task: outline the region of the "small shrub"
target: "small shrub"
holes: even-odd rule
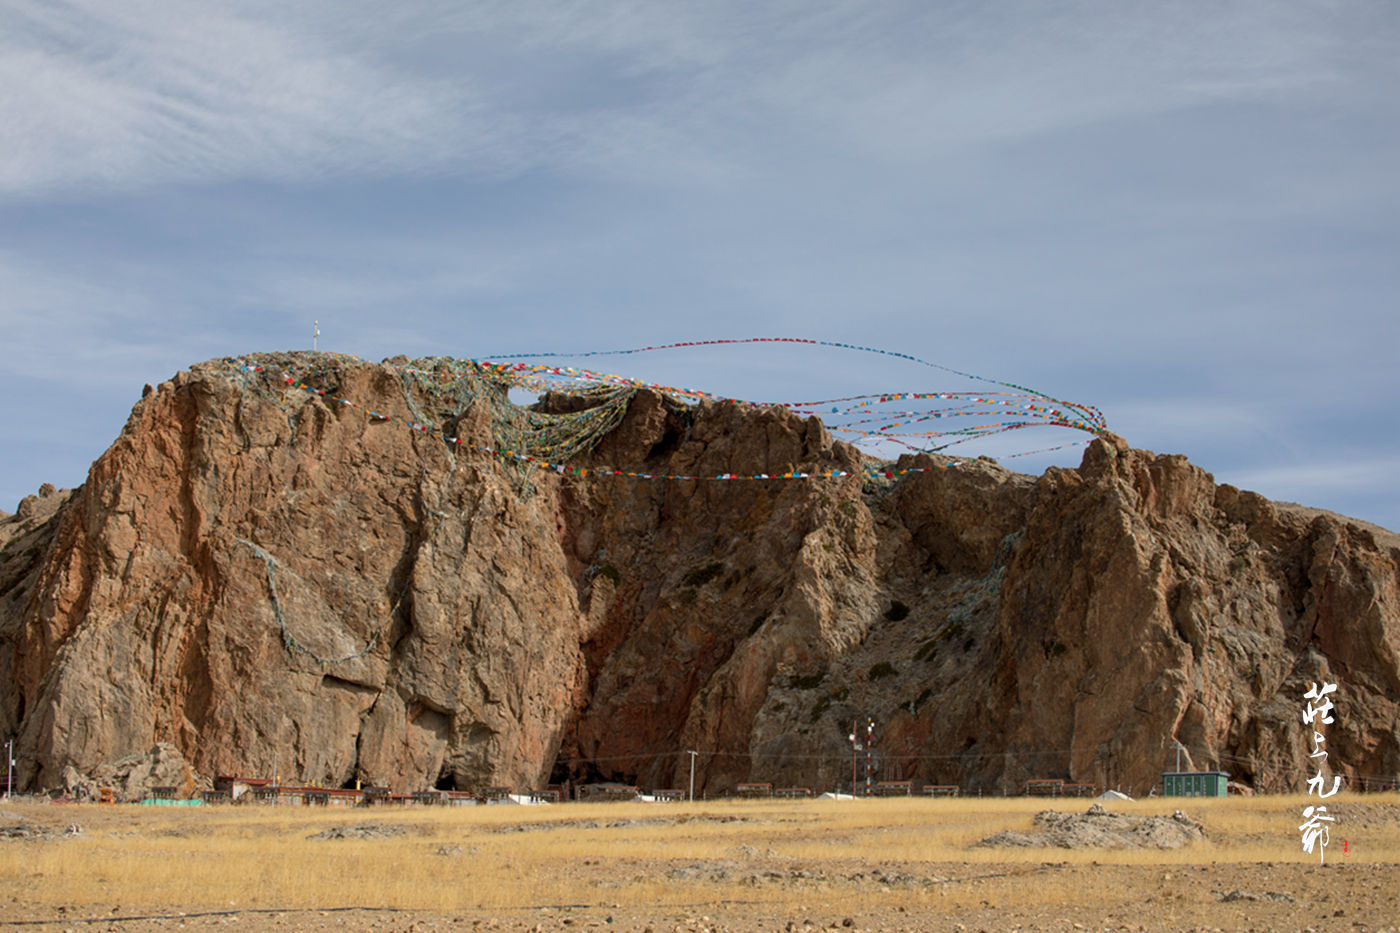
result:
[[[620,583],[620,574],[616,567],[610,564],[605,564],[598,569],[597,576],[605,577],[615,584]]]
[[[790,676],[788,683],[789,688],[805,690],[813,689],[819,686],[824,680],[826,676],[826,671],[821,670],[808,674]]]
[[[716,562],[691,571],[683,578],[682,582],[684,586],[699,587],[720,576],[724,570],[723,564]]]
[[[891,663],[887,661],[882,661],[872,666],[868,673],[868,679],[872,681],[897,674],[897,672]]]
[[[964,634],[964,629],[961,622],[952,622],[944,627],[935,637],[936,641],[947,641],[958,637]]]
[[[827,695],[823,695],[815,703],[811,711],[809,721],[813,723],[817,722],[830,706],[833,697]]]

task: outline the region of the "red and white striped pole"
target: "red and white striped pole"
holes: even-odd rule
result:
[[[865,747],[866,753],[866,781],[865,796],[869,798],[872,794],[872,751],[871,747],[873,742],[873,719],[867,716],[867,730]]]

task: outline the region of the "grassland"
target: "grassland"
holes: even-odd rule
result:
[[[144,926],[239,920],[244,930],[312,926],[322,912],[336,910],[337,922],[374,930],[409,917],[451,925],[660,927],[727,929],[799,929],[845,921],[864,929],[925,929],[971,922],[991,928],[1056,929],[1073,922],[1116,929],[1273,928],[1279,918],[1296,930],[1344,916],[1348,931],[1400,925],[1400,798],[1340,796],[1328,801],[1338,818],[1322,867],[1299,843],[1301,812],[1315,797],[1115,802],[1112,811],[1145,816],[1183,809],[1206,828],[1206,840],[1175,850],[975,847],[976,842],[1001,830],[1029,830],[1038,810],[1084,811],[1090,801],[1029,799],[891,799],[867,801],[739,801],[686,804],[569,804],[556,806],[345,810],[292,807],[167,808],[16,803],[0,806],[0,826],[28,826],[27,837],[0,841],[0,924],[101,920],[131,933]],[[350,829],[350,838],[311,838],[335,828]]]

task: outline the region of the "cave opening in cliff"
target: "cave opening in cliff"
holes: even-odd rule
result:
[[[457,789],[455,773],[452,769],[444,769],[439,775],[434,784],[434,789],[442,791],[452,791]]]
[[[673,429],[667,429],[661,438],[649,451],[646,459],[651,460],[663,458],[678,450],[684,437],[680,431]]]
[[[561,784],[567,781],[579,784],[617,783],[635,786],[638,782],[638,774],[604,770],[594,762],[576,762],[571,764],[558,760],[551,771],[550,784]]]

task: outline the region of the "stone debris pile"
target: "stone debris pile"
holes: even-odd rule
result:
[[[1004,831],[982,840],[976,845],[984,847],[1037,847],[1127,849],[1176,849],[1204,838],[1205,832],[1201,824],[1177,809],[1171,816],[1136,817],[1126,814],[1112,813],[1096,802],[1083,814],[1062,813],[1052,810],[1042,811],[1034,816],[1032,832]]]

